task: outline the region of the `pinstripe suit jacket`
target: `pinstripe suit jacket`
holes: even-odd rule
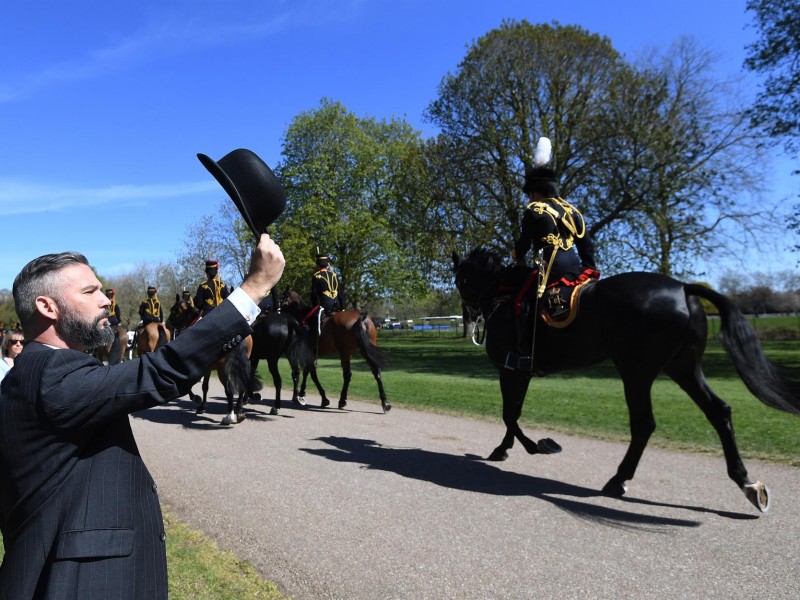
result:
[[[247,322],[230,302],[226,302],[167,346],[140,359],[108,367],[85,353],[30,343],[0,385],[0,525],[6,552],[0,571],[0,597],[4,600],[36,598],[90,600],[129,599],[133,600],[167,598],[167,573],[163,523],[155,484],[139,454],[127,415],[182,396],[224,352],[252,332]]]

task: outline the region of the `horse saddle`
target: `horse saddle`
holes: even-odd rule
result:
[[[594,269],[586,268],[577,278],[563,277],[547,285],[538,303],[539,308],[538,313],[547,325],[556,328],[564,328],[573,322],[579,311],[579,302],[581,293],[586,286],[591,284],[599,278],[599,272]],[[514,310],[518,315],[522,310],[523,304],[534,305],[536,301],[538,278],[538,271],[533,268],[519,287],[514,299]]]

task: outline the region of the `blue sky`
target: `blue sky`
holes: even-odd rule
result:
[[[7,0],[0,18],[0,218],[5,246],[0,264],[0,289],[9,288],[24,263],[40,254],[71,249],[83,252],[102,275],[111,277],[131,271],[138,263],[171,261],[190,225],[216,209],[225,194],[196,158],[198,151],[218,159],[233,148],[248,147],[273,166],[279,159],[283,134],[294,115],[317,107],[323,97],[338,101],[357,115],[380,118],[404,117],[427,136],[436,132],[422,118],[444,74],[455,71],[469,44],[507,19],[574,24],[609,37],[616,49],[631,58],[650,47],[665,48],[683,35],[691,35],[719,56],[720,73],[740,73],[746,45],[755,35],[743,0],[677,0],[651,3],[638,0],[485,1],[469,0],[198,0],[115,2],[44,0]],[[776,192],[793,197],[788,185]]]

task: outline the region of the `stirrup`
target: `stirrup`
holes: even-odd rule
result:
[[[504,369],[526,371],[533,372],[533,363],[532,356],[525,356],[519,355],[513,352],[509,351],[505,360]]]

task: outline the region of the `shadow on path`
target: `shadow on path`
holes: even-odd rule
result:
[[[363,464],[366,468],[392,472],[404,477],[429,482],[443,487],[477,493],[506,496],[529,496],[546,501],[576,517],[612,527],[627,528],[664,533],[669,527],[699,527],[700,521],[649,515],[592,504],[578,499],[605,498],[599,491],[549,479],[505,471],[474,455],[459,456],[415,448],[402,448],[385,446],[371,440],[332,436],[316,438],[332,447],[328,449],[301,449],[306,452],[330,460]],[[730,518],[749,518],[749,515],[712,510],[701,507],[674,505],[634,499],[622,499],[630,504],[683,509],[703,513],[711,513]]]

